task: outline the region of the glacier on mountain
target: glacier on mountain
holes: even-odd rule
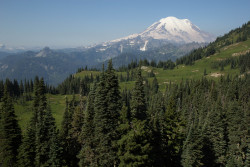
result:
[[[141,33],[137,34],[133,34],[126,37],[110,41],[112,43],[119,42],[125,40],[131,40],[135,39],[139,37],[145,41],[151,38],[154,39],[165,40],[176,43],[192,43],[190,42],[207,43],[211,42],[216,39],[215,38],[214,36],[208,33],[203,31],[197,26],[193,24],[190,20],[186,19],[179,19],[173,16],[169,17],[163,18],[156,22],[150,26],[144,31]]]

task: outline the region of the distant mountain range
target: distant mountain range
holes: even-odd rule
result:
[[[178,19],[174,17],[168,17],[160,20],[149,27],[141,33],[130,35],[130,36],[102,43],[94,46],[88,47],[66,49],[52,50],[47,47],[39,51],[25,51],[12,49],[12,52],[4,45],[0,45],[0,78],[3,79],[7,78],[11,79],[15,78],[19,80],[22,79],[30,79],[37,75],[43,77],[47,83],[54,84],[54,85],[59,83],[71,73],[73,73],[80,67],[98,67],[103,63],[112,58],[115,67],[128,64],[132,60],[146,59],[155,61],[171,59],[173,60],[187,54],[187,53],[196,48],[205,46],[208,43],[216,39],[215,37],[203,31],[186,19]]]

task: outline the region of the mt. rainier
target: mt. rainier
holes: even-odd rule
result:
[[[114,40],[100,44],[90,48],[88,51],[91,51],[95,53],[97,58],[96,61],[101,62],[105,61],[111,58],[117,57],[119,55],[123,53],[134,53],[152,51],[158,50],[157,52],[161,54],[161,55],[166,54],[165,58],[169,57],[170,54],[175,57],[179,57],[185,55],[191,50],[200,47],[204,46],[205,44],[215,40],[214,36],[201,30],[195,25],[191,23],[188,19],[179,19],[175,17],[166,17],[153,24],[144,31],[140,33],[130,35],[126,37]],[[177,48],[189,48],[187,49],[182,49],[177,52],[178,49],[174,51],[170,49],[173,45]],[[183,46],[187,44],[189,46]]]
[[[124,40],[132,40],[139,37],[140,38],[145,40],[152,39],[162,40],[166,40],[173,43],[189,43],[194,42],[203,43],[207,43],[212,41],[216,38],[210,34],[200,30],[197,26],[193,24],[187,19],[179,19],[175,17],[166,17],[168,18],[164,18],[153,24],[144,31],[142,33],[130,35],[130,36],[111,41],[112,42],[118,42]]]

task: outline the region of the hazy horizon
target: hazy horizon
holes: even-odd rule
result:
[[[42,1],[20,0],[12,1],[2,0],[0,8],[0,45],[2,44],[13,47],[43,47],[48,46],[54,48],[61,48],[87,46],[112,40],[143,31],[149,26],[162,18],[173,16],[182,19],[188,19],[202,30],[218,36],[223,35],[232,29],[239,27],[243,24],[250,20],[250,12],[248,8],[250,5],[250,1],[246,0],[234,1],[191,1],[159,1],[139,0],[135,1],[129,0],[125,1],[109,0],[98,1],[96,0],[75,0],[71,1],[63,0],[56,0],[52,1],[46,0]]]

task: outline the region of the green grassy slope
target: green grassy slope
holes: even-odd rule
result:
[[[63,114],[65,110],[65,101],[67,96],[68,100],[71,100],[73,96],[71,95],[54,95],[48,94],[47,96],[48,102],[51,108],[54,119],[55,117],[57,127],[59,128],[61,127],[61,123],[63,118]],[[19,100],[14,106],[18,120],[22,130],[25,131],[25,130],[29,123],[29,121],[31,118],[33,114],[32,113],[32,101],[26,102],[25,104],[21,104]],[[77,94],[76,97],[77,99]]]
[[[229,65],[225,66],[223,71],[216,69],[212,68],[212,64],[215,62],[224,60],[228,58],[233,58],[250,51],[250,39],[243,42],[235,43],[231,45],[220,48],[215,54],[208,57],[205,57],[195,62],[194,65],[180,65],[176,66],[173,70],[164,70],[161,68],[146,67],[142,67],[143,72],[143,76],[148,77],[147,73],[151,72],[152,69],[156,76],[160,86],[160,89],[163,90],[169,82],[179,83],[183,80],[190,79],[200,79],[204,74],[205,68],[207,73],[206,77],[208,78],[217,80],[221,75],[225,76],[230,75],[239,75],[239,69],[231,69]],[[100,74],[100,72],[94,71],[83,71],[76,74],[75,77],[83,77],[92,73],[93,76]],[[128,82],[120,82],[121,89],[125,88],[130,89],[133,87],[133,80]],[[121,75],[126,76],[126,72],[117,72],[118,77]],[[151,82],[154,78],[147,78]]]

